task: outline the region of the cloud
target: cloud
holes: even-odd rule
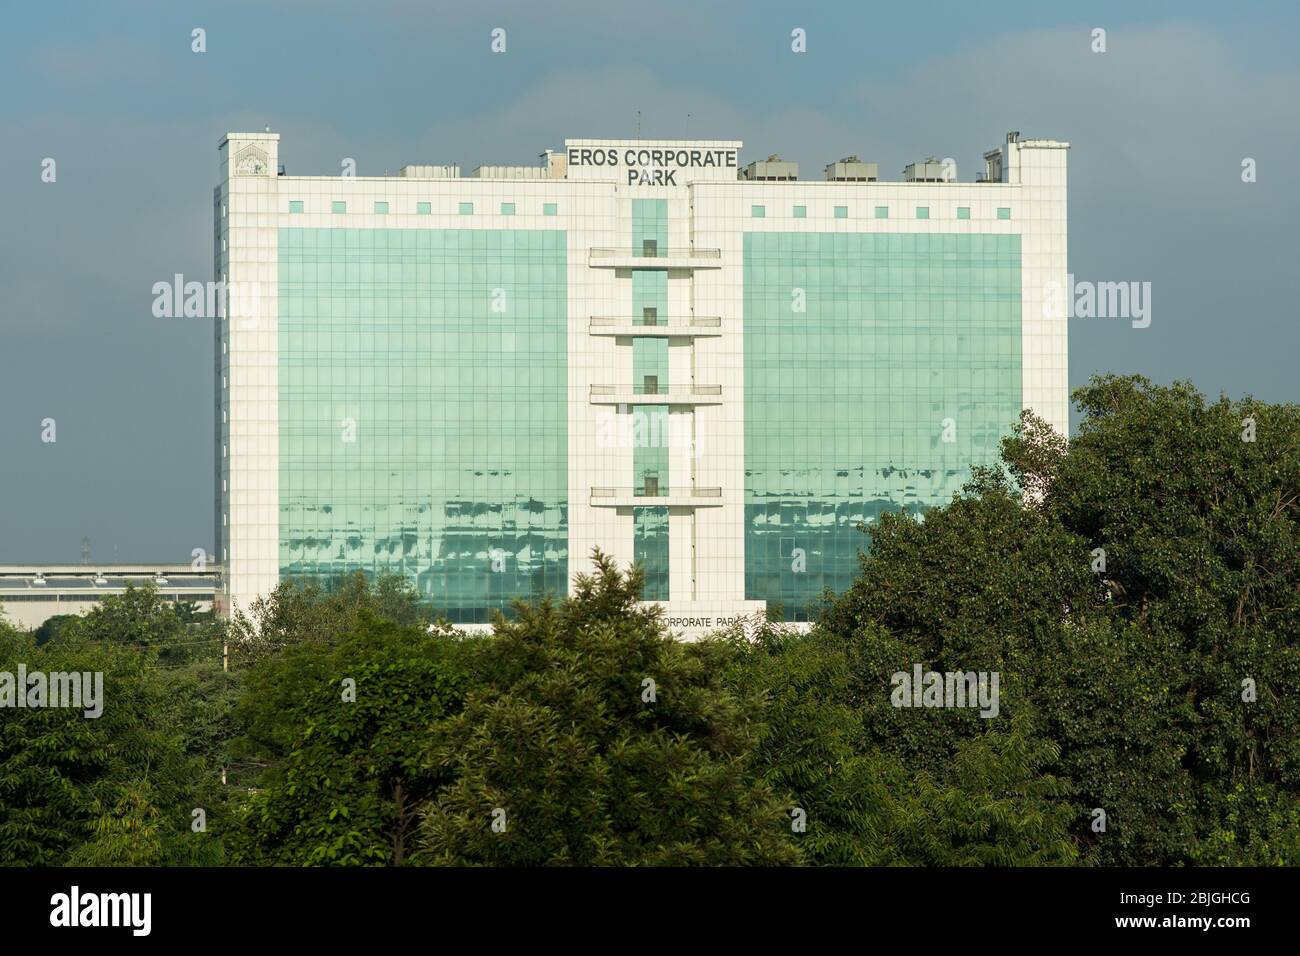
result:
[[[1294,104],[1300,96],[1300,71],[1267,74],[1243,68],[1222,38],[1198,28],[1175,25],[1109,32],[1107,53],[1091,53],[1089,28],[1030,31],[1001,37],[990,43],[912,66],[893,84],[861,85],[858,93],[865,110],[898,143],[929,150],[966,149],[972,138],[995,146],[1004,130],[1018,129],[1026,136],[1065,139],[1072,143],[1071,166],[1096,174],[1076,181],[1085,190],[1095,181],[1108,190],[1161,199],[1232,180],[1241,157],[1255,152],[1279,158],[1296,156],[1300,129],[1294,121]],[[1235,199],[1236,194],[1222,188],[1214,199]],[[1235,159],[1230,168],[1217,165]]]
[[[567,137],[631,137],[640,118],[642,136],[742,139],[747,161],[774,153],[800,163],[803,179],[819,179],[823,165],[851,152],[878,163],[887,178],[925,155],[954,156],[967,181],[1007,130],[1070,140],[1070,264],[1081,279],[1153,281],[1155,310],[1150,330],[1094,323],[1071,328],[1071,378],[1078,385],[1092,370],[1141,371],[1159,380],[1189,376],[1210,393],[1251,391],[1268,400],[1296,399],[1291,357],[1300,351],[1290,287],[1300,201],[1293,174],[1300,155],[1300,75],[1292,52],[1284,70],[1264,70],[1240,53],[1263,41],[1244,26],[1228,41],[1206,30],[1179,24],[1110,29],[1107,54],[1090,53],[1090,26],[1005,33],[861,81],[872,69],[813,55],[785,73],[757,75],[780,45],[715,49],[737,34],[735,5],[690,7],[689,25],[660,7],[562,0],[559,8],[516,0],[487,14],[469,5],[384,4],[381,18],[350,2],[310,13],[311,42],[265,63],[256,41],[297,40],[297,3],[222,6],[238,23],[267,21],[252,48],[229,44],[174,76],[158,51],[126,39],[40,42],[19,66],[38,96],[15,103],[33,114],[8,121],[0,171],[7,228],[0,230],[0,336],[0,446],[17,451],[3,475],[5,495],[27,506],[0,514],[0,559],[76,558],[81,535],[123,542],[122,558],[148,560],[210,542],[212,334],[207,323],[165,323],[150,316],[151,284],[175,273],[211,274],[211,202],[221,132],[271,124],[282,133],[281,160],[294,175],[333,175],[345,155],[356,158],[362,176],[394,172],[405,163],[529,163]],[[511,33],[511,53],[485,69],[444,50],[476,23],[488,30],[499,12]],[[344,70],[319,42],[345,19],[361,52]],[[49,413],[60,420],[58,448],[40,448],[34,424]],[[39,183],[40,160],[49,155],[60,165],[57,185]],[[1238,171],[1245,155],[1258,161],[1259,183],[1242,185]],[[729,68],[749,54],[760,57],[753,76]],[[376,47],[393,51],[389,61],[366,60]],[[187,28],[171,57],[188,57]]]

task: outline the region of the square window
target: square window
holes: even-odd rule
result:
[[[889,219],[889,208],[886,206],[877,206],[875,209],[875,218],[880,219]]]
[[[765,218],[765,206],[759,205],[751,205],[751,218]]]
[[[957,207],[957,218],[960,220],[970,220],[970,207]]]
[[[332,201],[332,213],[337,214],[341,214],[346,213],[346,201]]]
[[[418,202],[416,210],[417,214],[426,215],[431,214],[431,203],[427,202]]]
[[[916,209],[916,219],[929,219],[929,207],[924,207],[918,206]]]
[[[1011,211],[1009,207],[999,207],[997,210],[997,218],[1001,220],[1009,220],[1011,217]]]
[[[516,208],[515,203],[511,202],[507,203],[503,202],[500,207],[500,213],[503,215],[515,215]]]
[[[302,213],[304,209],[304,202],[300,200],[291,200],[289,203],[289,213]]]
[[[472,215],[474,211],[474,204],[471,202],[460,202],[458,211],[460,215]]]
[[[557,204],[553,203],[544,204],[543,214],[546,216],[557,216]]]
[[[844,219],[848,217],[848,211],[847,206],[834,206],[834,218],[839,219]]]
[[[374,204],[374,214],[387,214],[389,210],[389,204],[385,201],[376,201]]]
[[[801,205],[793,206],[793,218],[806,218],[806,206]]]

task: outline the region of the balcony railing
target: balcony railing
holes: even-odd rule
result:
[[[717,507],[722,505],[722,490],[718,487],[699,487],[676,489],[661,488],[649,490],[643,487],[592,487],[590,502],[593,507]]]
[[[721,268],[721,250],[717,248],[680,247],[676,248],[641,248],[625,247],[615,248],[593,247],[588,250],[590,267],[635,269],[696,268]]]
[[[722,403],[722,385],[669,386],[659,385],[653,391],[642,385],[616,386],[612,385],[591,385],[589,394],[591,404],[652,404],[675,405],[714,405]]]
[[[720,316],[660,316],[656,322],[647,322],[638,316],[591,316],[589,329],[590,334],[608,336],[644,336],[648,337],[669,336],[718,336],[722,334]]]

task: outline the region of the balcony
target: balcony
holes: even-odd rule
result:
[[[593,268],[606,268],[639,270],[658,269],[716,269],[722,267],[721,250],[716,248],[661,249],[653,245],[647,245],[640,248],[589,248],[589,266]]]
[[[592,336],[682,337],[714,337],[722,335],[721,318],[717,316],[687,316],[659,317],[657,322],[647,322],[643,317],[627,316],[591,316],[589,330]]]
[[[590,501],[591,507],[613,507],[617,508],[640,507],[720,507],[722,503],[722,493],[720,487],[700,487],[670,490],[661,488],[652,490],[642,487],[592,487]]]
[[[590,403],[594,405],[719,405],[723,403],[721,385],[661,386],[652,390],[642,386],[590,385]]]

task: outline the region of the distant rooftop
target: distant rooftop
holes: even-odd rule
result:
[[[566,139],[564,150],[546,149],[534,165],[478,165],[466,177],[457,163],[402,165],[397,176],[406,179],[452,180],[465,178],[499,180],[621,180],[634,185],[684,185],[689,182],[713,181],[798,182],[798,164],[773,156],[741,166],[738,158],[742,143],[737,140],[652,140],[614,139]],[[985,167],[973,181],[984,183],[1007,182],[1008,163],[999,156],[1020,149],[1069,149],[1069,142],[1046,139],[1021,139],[1019,131],[1007,132],[1004,145],[984,153]],[[852,154],[824,165],[824,181],[843,183],[878,183],[879,164]],[[907,165],[900,183],[957,183],[957,165],[952,158],[937,159],[933,156]],[[222,140],[252,141],[239,154],[255,148],[251,143],[278,145],[279,134],[268,131],[253,133],[228,133]]]
[[[163,592],[171,589],[204,590],[216,587],[220,583],[221,567],[210,564],[200,571],[187,564],[109,564],[105,565],[0,565],[0,601],[6,592],[68,591],[73,590],[114,592],[124,590],[128,586],[139,587],[151,582]]]

